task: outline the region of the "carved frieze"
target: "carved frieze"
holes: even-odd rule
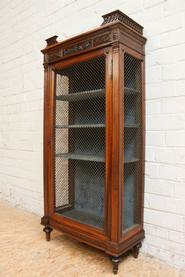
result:
[[[92,47],[92,40],[88,40],[81,43],[77,44],[76,44],[68,48],[63,49],[63,55],[66,56],[64,55],[69,55],[74,53],[80,51],[88,49]]]
[[[93,41],[93,46],[97,46],[105,43],[110,42],[111,39],[110,34],[111,33],[108,33],[104,34],[100,36],[94,38]]]
[[[57,48],[51,49],[45,54],[45,58],[44,62],[46,63],[50,63],[58,60],[65,56],[71,55],[79,52],[84,51],[91,48],[99,46],[106,43],[111,42],[111,32],[107,32],[102,34],[101,35],[90,38],[79,43],[74,44],[71,46],[62,48],[58,46]]]
[[[54,60],[60,59],[63,55],[63,51],[60,47],[59,49],[57,48],[55,49],[53,49],[49,51],[49,52],[45,54],[45,58],[44,62],[48,63],[51,62],[56,61]]]

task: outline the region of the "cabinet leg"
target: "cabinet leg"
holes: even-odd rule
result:
[[[50,241],[51,237],[51,235],[50,235],[53,229],[49,226],[45,226],[43,230],[45,232],[46,236],[46,240],[49,241]]]
[[[139,252],[140,249],[142,245],[141,242],[139,243],[132,248],[132,254],[134,258],[138,258]]]
[[[118,267],[120,260],[120,258],[118,257],[112,257],[111,260],[112,260],[113,268],[113,273],[116,274],[118,273]]]

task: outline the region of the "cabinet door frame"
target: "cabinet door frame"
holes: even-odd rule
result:
[[[111,48],[109,47],[93,51],[60,61],[49,65],[45,72],[44,105],[44,192],[44,204],[45,216],[49,216],[49,218],[57,223],[82,232],[87,232],[94,235],[94,234],[103,236],[108,238],[110,235],[111,223],[110,218],[110,208],[111,168],[111,156],[112,134],[111,120],[112,116],[112,65],[112,55]],[[104,216],[104,230],[99,229],[90,225],[86,225],[68,218],[63,217],[62,215],[58,215],[55,211],[55,180],[54,182],[55,174],[55,114],[56,106],[55,108],[56,78],[56,69],[64,68],[76,63],[98,57],[99,56],[105,56],[105,73],[106,104],[106,120],[105,124],[106,128],[105,143],[105,172],[104,205],[105,209]]]
[[[140,183],[139,187],[138,204],[139,210],[140,224],[136,224],[131,227],[127,230],[123,231],[122,228],[122,223],[123,215],[122,215],[124,207],[123,206],[123,200],[121,197],[121,206],[122,204],[121,213],[121,226],[120,241],[123,242],[128,240],[140,233],[143,229],[143,223],[144,201],[144,179],[145,167],[144,163],[145,159],[145,79],[144,70],[145,66],[144,61],[144,55],[141,54],[132,49],[122,45],[122,51],[120,56],[122,67],[122,76],[124,76],[124,55],[127,54],[141,61],[141,66],[141,119],[141,139],[140,144],[141,142],[140,157],[140,166],[139,183]],[[124,141],[124,85],[123,86],[122,91],[121,89],[119,93],[123,95],[123,107],[120,111],[120,115],[123,120],[121,126],[122,124],[121,129],[123,129],[122,137],[122,141]],[[121,174],[122,174],[121,195],[123,198],[124,188],[124,165]],[[124,156],[123,154],[122,163],[123,164],[124,162]],[[124,84],[124,80],[122,80],[123,84]],[[124,153],[124,148],[123,151],[122,153]]]

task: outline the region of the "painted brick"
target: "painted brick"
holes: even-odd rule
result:
[[[166,132],[166,145],[169,146],[177,146],[184,147],[185,135],[185,131],[183,130],[179,131],[172,131],[174,132],[170,131]]]
[[[175,13],[180,12],[184,10],[185,10],[185,1],[183,0],[177,0],[175,1],[171,0],[167,0],[169,1],[165,1],[164,6],[164,15],[170,15]]]
[[[147,234],[156,236],[160,238],[168,239],[169,235],[169,233],[168,229],[163,228],[153,225],[149,224],[145,224],[145,231]],[[170,232],[174,232],[176,231],[172,231]]]
[[[183,43],[183,44],[171,46],[172,47],[167,47],[159,49],[153,49],[156,51],[152,51],[151,47],[150,50],[152,52],[148,53],[151,54],[153,63],[154,64],[162,65],[176,63],[179,61],[181,61],[185,60],[185,55],[184,51],[185,43]],[[179,53],[180,51],[181,55],[179,55]]]
[[[166,101],[166,99],[163,99],[161,103],[161,111],[164,113],[175,113],[173,114],[180,113],[184,113],[185,101],[185,96],[182,97],[175,97],[174,99],[174,97],[170,99],[169,97]]]
[[[171,46],[185,43],[185,32],[184,28],[180,28],[180,29],[165,33],[160,36],[160,46],[163,48]]]
[[[153,179],[146,178],[145,183],[145,189],[146,193],[156,194],[160,196],[162,195],[167,196],[168,196],[172,197],[174,192],[174,188],[176,184],[175,182],[169,180],[165,180]]]
[[[160,66],[154,66],[156,67],[152,67],[148,69],[146,76],[146,83],[156,83],[160,81],[161,81],[161,79],[162,73],[161,68]]]
[[[174,115],[169,114],[167,115],[157,114],[159,115],[148,115],[146,118],[146,129],[150,131],[154,130],[158,131],[157,130],[161,131],[164,130],[180,130],[184,128],[184,117],[185,116],[176,114]]]
[[[185,62],[180,62],[178,63],[177,63],[169,65],[164,65],[162,68],[162,76],[163,80],[173,80],[184,79],[185,77],[184,69],[185,67]]]
[[[151,146],[164,146],[165,144],[165,132],[161,131],[147,131],[146,136],[146,145]]]
[[[180,183],[177,183],[175,187],[174,188],[174,196],[177,198],[181,199],[185,199],[185,188],[184,181]]]
[[[178,215],[169,213],[165,211],[152,210],[152,209],[145,208],[145,215],[144,219],[145,223],[146,223],[158,226],[164,228],[181,232],[183,232],[184,225],[183,216]]]
[[[155,161],[161,163],[172,164],[185,165],[185,149],[181,147],[177,147],[169,148],[164,149],[160,147],[155,147],[155,149],[151,147],[150,148],[150,153],[153,149],[154,154],[153,161]]]
[[[180,232],[172,231],[170,229],[169,234],[169,239],[172,241],[183,244],[185,243],[185,234]]]
[[[171,213],[185,216],[185,201],[183,200],[177,199],[173,199],[165,196],[161,196],[152,194],[147,194],[147,201],[145,201],[145,207],[157,210],[164,211],[164,210]]]
[[[183,26],[183,14],[181,13],[177,14],[175,14],[165,17],[164,16],[161,20],[157,20],[154,25],[154,22],[149,22],[147,25],[146,34],[151,34],[149,35],[153,36],[158,34],[159,35],[163,33],[168,32],[179,29],[180,28]]]
[[[150,115],[152,114],[156,114],[160,113],[161,109],[161,101],[159,100],[154,100],[152,101],[147,101],[146,110],[146,114]]]
[[[164,3],[166,1],[164,0],[144,0],[144,8],[152,7],[161,3]]]

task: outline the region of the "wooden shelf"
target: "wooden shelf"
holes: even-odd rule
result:
[[[66,153],[62,153],[56,154],[56,157],[58,157],[66,159],[79,160],[94,161],[99,162],[103,162],[105,161],[104,157],[99,155],[98,157],[98,155],[84,154],[67,153]],[[139,159],[137,158],[133,158],[129,159],[125,159],[124,162],[126,164],[134,163],[139,161]]]
[[[91,225],[98,228],[103,228],[102,224],[103,222],[103,218],[100,216],[90,213],[75,209],[70,209],[72,210],[66,210],[64,211],[60,210],[56,212],[66,217],[75,220],[76,220],[84,224],[84,223],[90,225]]]
[[[105,162],[105,160],[104,156],[88,154],[83,153],[85,154],[68,153],[61,153],[63,154],[59,153],[61,154],[56,154],[56,157],[65,158],[63,159],[79,160],[92,161],[101,162]]]
[[[124,164],[129,164],[138,162],[140,160],[137,158],[129,158],[131,159],[126,159],[124,160]]]
[[[105,126],[105,124],[77,124],[73,125],[56,125],[57,130],[58,129],[63,128],[104,128]]]
[[[56,100],[65,101],[73,102],[74,101],[79,101],[84,100],[97,98],[101,98],[105,96],[105,89],[100,89],[96,90],[84,91],[80,92],[72,93],[64,95],[56,96]]]
[[[125,123],[124,128],[139,128],[140,124],[126,124]]]
[[[125,87],[124,90],[125,95],[138,95],[139,93],[139,91],[135,89],[127,87]]]

